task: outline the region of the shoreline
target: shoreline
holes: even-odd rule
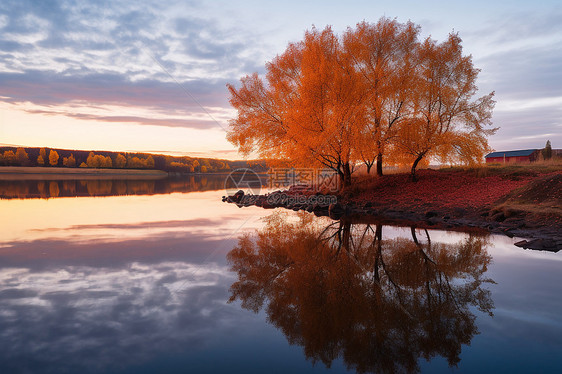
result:
[[[75,179],[78,177],[81,179],[94,179],[98,178],[111,179],[145,178],[149,179],[185,177],[194,176],[221,176],[225,177],[231,174],[231,172],[213,172],[203,173],[199,172],[189,173],[185,173],[167,172],[162,170],[130,169],[80,168],[52,167],[32,167],[10,166],[0,166],[0,180],[26,180]],[[255,173],[261,176],[267,176],[267,173]]]
[[[345,191],[337,195],[337,202],[327,200],[325,195],[297,188],[260,195],[244,195],[242,190],[230,197],[223,197],[223,201],[236,204],[240,207],[257,206],[267,209],[279,207],[296,211],[303,210],[319,216],[328,216],[333,219],[345,219],[366,223],[374,221],[389,224],[458,231],[475,231],[521,238],[515,245],[523,248],[556,252],[562,249],[562,207],[559,203],[562,179],[562,172],[547,173],[528,176],[474,177],[464,172],[453,176],[459,180],[460,187],[450,182],[450,173],[425,171],[422,182],[408,182],[401,176],[388,176],[378,184],[363,186],[359,190]],[[306,203],[301,200],[313,197]],[[481,188],[488,183],[488,188]]]
[[[281,203],[267,203],[267,199],[276,194],[282,194],[286,192],[276,191],[267,195],[255,195],[258,201],[244,199],[236,200],[223,199],[224,202],[233,203],[240,207],[258,206],[267,209],[282,208],[295,211],[306,211],[317,216],[327,216],[335,220],[345,219],[357,223],[368,223],[375,222],[385,224],[404,226],[415,226],[419,228],[436,229],[456,231],[470,231],[494,234],[498,234],[524,239],[515,243],[515,245],[526,249],[543,250],[557,252],[562,249],[562,234],[560,227],[544,226],[522,219],[505,222],[485,219],[490,216],[488,211],[476,212],[467,212],[462,208],[457,208],[457,213],[460,217],[450,210],[430,210],[425,212],[419,212],[386,206],[375,207],[369,204],[363,205],[351,202],[326,205],[320,204],[312,204],[296,205]]]

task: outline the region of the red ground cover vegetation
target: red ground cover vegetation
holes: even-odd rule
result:
[[[503,197],[511,192],[528,184],[532,181],[552,174],[562,174],[562,171],[546,174],[537,173],[520,175],[487,175],[481,176],[476,172],[464,171],[420,170],[418,176],[419,180],[415,182],[410,181],[408,174],[387,175],[380,178],[374,177],[359,177],[354,188],[350,189],[346,195],[348,199],[358,202],[370,202],[377,205],[393,206],[399,209],[404,209],[457,208],[472,210],[490,208]],[[541,198],[539,193],[537,201]]]

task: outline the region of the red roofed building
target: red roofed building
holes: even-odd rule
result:
[[[528,163],[536,161],[538,158],[541,150],[535,149],[530,149],[528,150],[502,151],[498,152],[493,152],[485,156],[486,162],[487,163]]]

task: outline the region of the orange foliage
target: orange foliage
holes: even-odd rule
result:
[[[360,73],[364,81],[367,98],[366,104],[368,115],[367,121],[363,125],[363,135],[361,141],[357,146],[359,160],[365,162],[369,170],[376,157],[377,163],[377,174],[382,175],[383,155],[387,153],[387,149],[403,119],[408,115],[408,104],[411,97],[415,72],[415,53],[419,27],[410,22],[403,24],[394,19],[381,18],[378,23],[372,24],[365,22],[359,23],[355,29],[348,29],[344,36],[344,42],[348,57]]]
[[[17,148],[15,156],[20,166],[24,166],[28,164],[29,162],[29,158],[27,153],[24,148],[19,147],[21,148]]]
[[[59,185],[57,181],[51,181],[49,184],[49,196],[52,197],[58,197],[60,192],[60,190]]]
[[[5,151],[3,156],[3,160],[6,165],[14,165],[17,163],[17,159],[15,154],[13,151],[9,150],[10,151]]]
[[[486,137],[494,133],[498,129],[483,129],[487,125],[491,125],[492,110],[495,104],[492,93],[473,101],[472,98],[477,90],[475,83],[479,70],[473,67],[471,57],[462,55],[461,38],[456,34],[450,34],[448,39],[440,44],[428,37],[418,48],[418,72],[416,76],[414,96],[411,104],[412,113],[401,127],[395,142],[396,150],[410,157],[413,161],[411,173],[415,178],[415,170],[420,160],[433,156],[443,161],[473,164],[480,163],[489,148]]]
[[[122,154],[118,154],[115,159],[115,163],[114,163],[116,168],[125,168],[127,161],[127,159]]]
[[[353,148],[359,133],[360,124],[365,122],[365,113],[363,84],[348,58],[338,37],[328,27],[322,31],[315,29],[306,32],[303,42],[290,44],[286,51],[267,65],[267,85],[255,74],[242,78],[242,86],[239,90],[228,84],[231,95],[230,103],[238,110],[238,118],[231,121],[231,129],[226,137],[239,147],[241,152],[247,154],[255,150],[265,159],[287,159],[297,166],[321,166],[333,169],[342,177],[345,185],[350,183]]]
[[[126,163],[127,168],[134,168],[138,169],[145,168],[151,169],[154,168],[154,160],[152,156],[148,156],[145,160],[135,156],[133,157],[128,156],[127,161],[127,165]]]
[[[76,161],[72,153],[69,157],[64,157],[63,160],[63,165],[67,167],[75,167],[76,165]]]
[[[57,152],[53,150],[50,150],[49,155],[49,162],[51,166],[54,166],[58,165],[59,156]]]
[[[406,162],[412,163],[412,176],[421,160],[435,159],[472,164],[480,162],[488,147],[486,137],[496,131],[483,129],[489,125],[494,104],[493,93],[472,101],[477,89],[475,83],[478,72],[469,56],[462,56],[461,39],[454,33],[441,45],[429,38],[422,42],[418,41],[419,26],[409,22],[404,24],[383,17],[377,24],[359,23],[355,29],[349,28],[341,39],[328,27],[321,31],[315,28],[306,32],[302,41],[289,44],[285,51],[266,64],[267,73],[264,79],[255,74],[243,77],[239,89],[228,83],[231,104],[237,111],[237,117],[231,120],[227,138],[245,155],[256,153],[263,159],[289,163],[294,166],[327,167],[337,171],[346,186],[351,182],[350,176],[356,164],[363,162],[370,168],[377,159],[377,174],[382,174],[383,154],[391,164]]]
[[[88,167],[93,168],[111,168],[112,166],[112,159],[108,156],[99,155],[95,155],[94,152],[90,152],[86,162]]]

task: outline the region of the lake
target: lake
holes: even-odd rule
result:
[[[0,373],[185,373],[259,373],[482,372],[527,372],[558,373],[562,371],[562,254],[521,249],[512,244],[519,239],[472,232],[453,232],[381,225],[375,221],[335,221],[309,213],[253,207],[240,208],[222,202],[225,175],[178,179],[136,180],[0,180]]]

